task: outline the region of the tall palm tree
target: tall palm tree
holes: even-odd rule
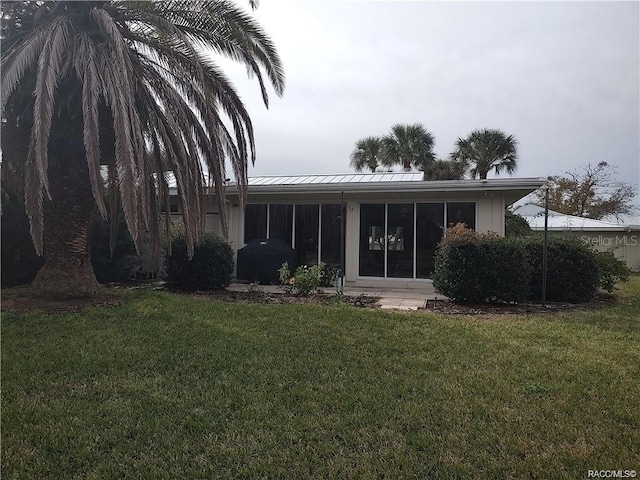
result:
[[[370,136],[357,141],[354,149],[350,156],[350,166],[359,172],[367,169],[374,173],[379,166],[380,167],[383,154],[383,147],[382,138]]]
[[[400,165],[406,171],[410,171],[412,167],[416,168],[420,170],[425,170],[435,159],[433,151],[434,139],[433,135],[420,124],[405,125],[401,124],[397,124],[392,127],[391,132],[382,139],[384,147],[383,165],[387,166]]]
[[[465,139],[459,138],[456,144],[456,149],[452,154],[452,158],[467,165],[470,169],[470,174],[472,178],[486,179],[489,171],[494,170],[497,176],[503,171],[511,175],[517,169],[517,150],[518,142],[512,135],[507,135],[500,130],[484,129],[472,131]]]
[[[243,199],[246,194],[248,160],[256,160],[252,122],[234,87],[216,63],[216,54],[245,64],[258,81],[265,105],[269,105],[265,77],[279,96],[284,90],[284,72],[274,45],[251,16],[229,1],[113,1],[63,1],[27,2],[2,2],[2,78],[1,101],[3,124],[18,140],[28,138],[26,148],[8,148],[13,139],[3,135],[3,149],[9,162],[23,165],[25,206],[36,251],[45,256],[45,263],[32,285],[37,294],[76,296],[96,294],[98,287],[87,253],[88,224],[95,206],[104,218],[110,217],[113,239],[120,207],[136,245],[140,245],[142,231],[148,230],[152,239],[159,238],[159,204],[168,204],[168,171],[174,174],[184,211],[183,219],[190,252],[200,234],[206,179],[210,178],[226,232],[224,201],[225,161],[230,161]],[[101,166],[108,170],[105,202]]]

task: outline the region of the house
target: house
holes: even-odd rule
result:
[[[585,242],[591,245],[598,251],[612,251],[616,257],[624,260],[630,269],[636,271],[640,270],[640,225],[631,225],[619,224],[559,213],[549,209],[548,226],[549,234],[572,234],[577,236]],[[533,204],[525,204],[515,209],[514,213],[522,216],[534,231],[544,231],[544,208]]]
[[[434,253],[446,227],[462,222],[479,232],[492,231],[504,236],[504,209],[541,186],[544,182],[536,178],[441,181],[425,181],[422,172],[402,173],[361,173],[334,175],[262,176],[249,178],[247,206],[243,211],[240,207],[237,187],[231,182],[226,189],[229,239],[235,252],[253,239],[282,238],[296,250],[301,264],[314,264],[321,261],[329,265],[339,266],[341,262],[341,239],[344,237],[345,285],[370,286],[419,287],[430,280],[434,264]],[[207,206],[204,231],[221,232],[214,203]]]

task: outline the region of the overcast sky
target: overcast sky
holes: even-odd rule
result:
[[[422,123],[435,137],[435,153],[444,158],[453,150],[456,139],[478,128],[497,128],[518,138],[520,159],[516,177],[545,176],[603,160],[617,165],[623,181],[640,184],[640,2],[399,2],[262,0],[254,15],[275,42],[284,64],[288,84],[282,98],[272,95],[269,111],[261,103],[257,82],[246,80],[246,69],[239,67],[226,68],[247,104],[254,123],[257,142],[257,162],[248,174],[349,173],[349,155],[359,137],[386,134],[394,123]]]

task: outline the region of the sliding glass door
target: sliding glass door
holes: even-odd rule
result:
[[[360,204],[359,275],[365,277],[376,277],[406,279],[426,279],[432,277],[434,265],[434,253],[445,231],[445,225],[453,226],[458,223],[464,223],[469,228],[476,229],[476,202],[435,202],[431,203],[396,203]]]

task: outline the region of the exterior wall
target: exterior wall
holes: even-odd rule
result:
[[[483,233],[494,232],[501,236],[505,235],[505,202],[504,195],[499,192],[489,192],[478,199],[476,214],[477,216],[477,226],[476,231]]]
[[[622,232],[586,232],[575,232],[584,242],[589,244],[599,251],[613,251],[615,257],[624,260],[630,269],[636,271],[640,271],[640,231]]]

